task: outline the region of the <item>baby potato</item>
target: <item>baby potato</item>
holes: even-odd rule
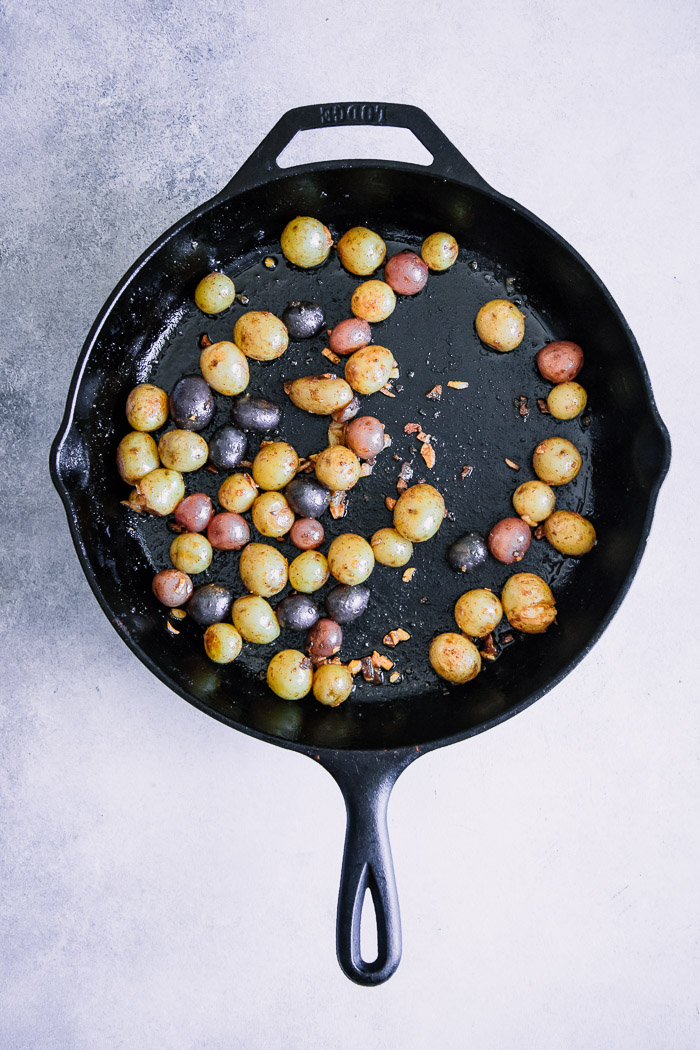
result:
[[[208,626],[204,634],[204,645],[207,656],[215,663],[226,664],[235,660],[240,654],[242,647],[242,639],[241,635],[234,625],[223,622],[218,622]]]
[[[394,527],[405,538],[415,543],[427,541],[437,532],[443,520],[445,508],[443,497],[432,485],[421,483],[407,488],[400,496],[394,508]]]
[[[178,429],[166,432],[161,438],[158,445],[158,452],[164,467],[184,473],[196,470],[203,466],[207,461],[209,450],[206,440],[199,434],[192,431]]]
[[[382,281],[376,280],[371,280],[362,283],[356,288],[351,300],[351,309],[354,316],[372,323],[377,323],[389,317],[395,308],[396,302],[395,294],[389,285]]]
[[[127,484],[136,484],[139,480],[159,467],[160,462],[156,444],[150,434],[139,431],[133,431],[125,436],[120,442],[117,449],[117,467],[120,475]]]
[[[152,584],[152,589],[155,596],[161,603],[171,608],[176,608],[186,604],[193,592],[193,585],[189,575],[177,569],[167,569],[158,573],[154,578]]]
[[[280,626],[275,612],[266,600],[258,595],[249,594],[236,599],[233,604],[232,611],[232,617],[234,625],[244,640],[256,644],[268,644],[276,640],[280,633]]]
[[[248,311],[239,318],[234,327],[234,344],[242,351],[245,356],[260,361],[271,361],[281,356],[288,347],[288,332],[282,321],[269,311]]]
[[[428,267],[424,260],[413,252],[406,250],[390,258],[386,264],[384,271],[384,279],[397,294],[414,295],[421,291],[428,279]]]
[[[289,584],[295,590],[302,593],[312,593],[324,585],[329,577],[329,571],[328,562],[325,556],[317,550],[307,550],[296,557],[289,566]]]
[[[521,311],[512,303],[507,300],[498,299],[487,302],[478,312],[475,323],[477,334],[482,342],[494,349],[503,352],[511,351],[520,345],[524,336],[525,326],[525,318]]]
[[[297,454],[292,446],[285,442],[271,442],[260,449],[253,462],[252,471],[254,481],[262,490],[280,490],[295,477],[299,462]]]
[[[264,597],[268,597],[278,593],[285,587],[288,579],[288,566],[287,559],[276,549],[266,544],[254,543],[249,543],[242,551],[239,562],[239,573],[244,586],[253,594]]]
[[[396,366],[396,362],[390,350],[378,345],[371,345],[357,351],[348,358],[345,367],[345,377],[350,386],[354,390],[361,394],[369,395],[378,391],[387,383],[393,370]]]
[[[579,514],[574,512],[561,510],[554,512],[544,523],[544,533],[546,538],[556,550],[566,555],[575,556],[581,556],[590,551],[596,543],[596,533],[594,527],[590,521]]]
[[[402,567],[409,561],[413,553],[413,543],[404,537],[395,529],[386,527],[375,532],[370,541],[375,560],[381,564],[392,567]]]
[[[368,322],[354,317],[339,322],[329,333],[329,347],[331,351],[342,356],[347,356],[369,344],[372,338],[371,328]]]
[[[549,343],[542,348],[536,356],[537,366],[543,378],[554,383],[560,383],[573,380],[582,368],[584,357],[583,351],[579,345],[571,341],[561,340]]]
[[[310,659],[303,653],[297,650],[287,649],[276,653],[271,660],[267,669],[267,684],[274,693],[283,699],[290,700],[297,700],[303,698],[311,691],[313,680],[313,671]]]
[[[385,447],[385,428],[383,423],[375,417],[367,416],[358,416],[347,424],[345,431],[344,442],[360,459],[373,460]]]
[[[547,398],[547,405],[552,416],[561,420],[567,420],[575,418],[585,409],[587,402],[587,394],[584,388],[579,383],[571,381],[558,384],[552,388]]]
[[[481,658],[478,650],[472,642],[460,634],[449,632],[438,635],[432,642],[429,651],[430,663],[437,674],[449,682],[461,684],[471,680],[477,676],[481,668]]]
[[[143,510],[164,517],[172,513],[183,498],[185,493],[184,479],[178,471],[159,468],[152,471],[138,482],[130,500],[134,505],[136,509]]]
[[[523,483],[515,491],[512,498],[515,511],[528,525],[534,528],[548,517],[554,509],[556,496],[550,486],[544,482],[532,480]]]
[[[196,287],[194,295],[195,303],[202,312],[212,315],[220,313],[226,309],[233,303],[235,296],[235,286],[233,281],[223,273],[213,272],[202,279]]]
[[[126,414],[128,422],[134,431],[149,432],[156,430],[165,425],[168,417],[168,396],[164,390],[152,384],[142,383],[133,388],[129,394],[126,403]]]
[[[343,408],[351,402],[353,397],[352,389],[344,379],[329,379],[320,375],[302,377],[284,384],[285,392],[296,407],[313,414],[322,415],[329,415]]]
[[[284,495],[277,491],[266,491],[257,497],[252,506],[252,520],[255,527],[264,537],[278,538],[287,534],[293,526],[295,517]]]
[[[337,707],[349,697],[354,687],[353,676],[345,665],[329,663],[320,666],[314,673],[313,684],[313,693],[316,700],[325,706]]]
[[[258,487],[249,473],[235,473],[226,478],[218,490],[218,501],[224,509],[234,513],[243,514],[252,506],[258,494]]]
[[[240,394],[249,384],[249,370],[248,361],[245,355],[232,341],[220,341],[204,348],[200,355],[200,367],[203,376],[211,388],[222,394],[230,396]]]
[[[329,229],[315,218],[306,216],[298,216],[287,224],[282,233],[280,241],[281,249],[286,258],[294,265],[304,268],[310,268],[318,266],[323,263],[328,256],[333,242]]]
[[[457,259],[459,251],[458,244],[454,237],[447,233],[439,232],[432,234],[423,241],[421,252],[421,257],[432,271],[443,271],[449,269]]]
[[[486,588],[479,588],[468,591],[459,597],[454,609],[455,620],[461,631],[472,637],[484,638],[494,630],[501,620],[503,615],[503,608],[499,598]]]
[[[582,458],[576,447],[566,439],[558,437],[550,437],[541,442],[536,448],[533,457],[533,468],[538,477],[544,482],[551,486],[565,485],[576,477],[582,465]]]
[[[212,546],[206,537],[198,533],[181,533],[172,541],[169,552],[173,566],[190,575],[197,574],[206,570],[211,563],[213,554]]]
[[[538,575],[530,573],[517,573],[507,579],[501,594],[501,601],[505,615],[512,627],[525,633],[543,633],[556,619],[556,607],[553,595],[547,583]]]
[[[352,533],[345,533],[335,538],[330,545],[328,553],[328,566],[333,577],[341,583],[348,585],[355,585],[363,583],[371,574],[374,568],[374,556],[372,548],[363,537]]]
[[[318,481],[333,491],[348,490],[355,486],[361,475],[361,466],[358,458],[353,451],[340,444],[326,449],[319,454],[315,462],[315,471]]]
[[[384,261],[386,254],[386,246],[384,240],[377,234],[365,227],[359,226],[350,229],[339,240],[337,246],[338,255],[343,266],[352,274],[363,276],[367,276],[373,273]]]

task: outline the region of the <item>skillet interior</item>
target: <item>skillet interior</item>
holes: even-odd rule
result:
[[[58,471],[70,502],[69,515],[87,576],[111,619],[138,655],[175,690],[211,714],[244,730],[304,749],[424,747],[479,731],[519,710],[551,687],[590,646],[621,600],[643,546],[655,492],[663,475],[667,449],[632,336],[599,282],[557,237],[501,199],[408,167],[361,164],[287,175],[250,191],[210,203],[174,229],[109,304],[81,373],[70,429],[59,450]],[[346,628],[342,656],[347,659],[372,651],[390,627],[405,626],[413,635],[411,643],[390,653],[407,677],[397,685],[364,686],[339,710],[322,709],[312,700],[290,705],[270,695],[259,675],[270,656],[266,648],[247,647],[246,662],[219,669],[203,656],[200,629],[187,622],[173,639],[165,629],[165,615],[149,591],[153,572],[167,566],[168,532],[162,522],[138,518],[119,503],[128,494],[115,472],[115,446],[128,428],[123,414],[126,395],[135,383],[149,379],[167,386],[197,365],[197,337],[230,338],[235,318],[246,308],[281,310],[289,299],[321,299],[330,325],[347,316],[351,290],[359,281],[341,270],[334,253],[324,268],[309,274],[289,268],[279,253],[279,233],[290,216],[316,214],[338,235],[351,225],[366,224],[384,235],[392,246],[415,246],[436,228],[453,231],[463,249],[459,264],[442,276],[433,275],[417,300],[401,299],[391,319],[374,329],[374,341],[390,346],[401,365],[403,391],[393,400],[375,394],[362,409],[383,419],[395,444],[350,495],[348,517],[335,523],[326,515],[326,539],[346,530],[368,534],[391,521],[382,496],[396,494],[397,454],[442,491],[452,515],[432,542],[416,547],[416,574],[410,584],[401,583],[399,571],[378,567],[372,579],[374,605],[362,624]],[[534,476],[529,463],[537,440],[554,433],[570,437],[585,456],[577,482],[558,491],[558,506],[592,515],[598,532],[599,545],[581,562],[556,555],[546,543],[534,543],[518,570],[540,572],[553,584],[560,622],[544,636],[517,640],[471,684],[447,689],[429,670],[426,647],[434,633],[455,628],[451,610],[457,596],[472,585],[498,588],[513,570],[492,560],[469,580],[453,575],[444,564],[444,548],[467,529],[485,533],[496,520],[511,513],[510,497],[518,482]],[[560,423],[538,413],[535,401],[549,390],[534,367],[534,352],[549,338],[574,338],[588,354],[581,379],[590,394],[590,424]],[[327,423],[295,410],[280,391],[285,378],[333,369],[320,352],[323,340],[291,345],[282,360],[266,367],[252,362],[250,390],[271,396],[286,407],[278,434],[304,454],[324,448]],[[514,353],[501,355],[482,349],[473,331],[473,318],[481,302],[501,295],[522,300],[528,318],[524,343]],[[203,318],[191,303],[194,285],[213,266],[227,270],[251,300],[214,320]],[[428,472],[403,425],[417,421],[436,438],[437,466]],[[210,571],[195,582],[226,581],[238,592],[234,557],[218,554]],[[188,491],[215,491],[222,478],[201,472],[186,479]],[[513,402],[521,393],[529,397],[530,417],[523,422]],[[298,647],[304,636],[283,632],[278,647]],[[425,401],[424,394],[436,383],[443,383],[443,401]],[[468,391],[446,390],[449,378],[469,380]],[[281,261],[273,272],[260,265],[267,253]],[[222,397],[213,428],[227,417]],[[522,465],[517,475],[505,464],[505,455]],[[459,479],[464,464],[475,466],[470,479]]]

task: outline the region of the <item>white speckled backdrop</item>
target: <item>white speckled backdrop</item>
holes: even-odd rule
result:
[[[698,176],[699,12],[692,0],[477,2],[398,3],[244,0],[238,3],[7,0],[0,6],[2,53],[2,288],[2,720],[0,890],[0,1046],[5,1050],[230,1050],[401,1048],[686,1050],[700,1043],[700,902],[699,883],[700,700],[697,670],[697,468],[698,362],[696,331],[700,180]],[[283,111],[297,104],[358,98],[407,101],[425,108],[492,185],[523,203],[571,241],[604,279],[638,336],[675,452],[646,555],[627,600],[595,651],[549,696],[495,731],[422,759],[399,780],[389,813],[404,924],[404,958],[396,977],[379,989],[360,989],[343,978],[334,958],[334,916],[344,828],[342,797],[322,769],[301,757],[229,731],[172,695],[131,656],[96,605],[79,568],[46,464],[77,353],[96,311],[126,267],[172,221],[220,188]],[[355,128],[342,148],[379,153]],[[298,159],[321,159],[321,138],[298,145]]]

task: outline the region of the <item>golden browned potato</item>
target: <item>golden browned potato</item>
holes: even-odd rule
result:
[[[461,631],[472,637],[481,638],[485,637],[492,632],[501,620],[503,615],[503,609],[500,600],[489,589],[479,588],[468,591],[459,597],[454,609],[455,620]]]
[[[385,386],[396,366],[396,362],[391,351],[380,345],[370,345],[350,355],[345,366],[345,377],[350,386],[354,390],[361,394],[369,395],[378,391]]]
[[[251,514],[253,523],[258,532],[267,537],[278,538],[287,534],[294,524],[295,516],[284,495],[277,491],[266,491],[259,495],[254,501]]]
[[[533,528],[546,519],[553,510],[555,505],[555,494],[549,485],[542,481],[532,480],[523,483],[515,491],[513,495],[513,503],[516,513],[529,525]]]
[[[204,645],[207,656],[214,662],[221,664],[226,664],[235,660],[240,654],[242,647],[242,637],[234,625],[223,622],[218,622],[208,626],[204,635]]]
[[[223,273],[217,272],[212,272],[202,279],[196,287],[194,297],[196,305],[203,312],[210,315],[217,314],[228,308],[233,303],[235,296],[235,286],[233,281]]]
[[[443,271],[449,269],[457,259],[459,251],[458,244],[454,237],[447,233],[439,232],[432,234],[423,241],[421,252],[422,259],[432,271]]]
[[[520,345],[524,336],[525,326],[525,318],[521,311],[510,301],[498,299],[490,301],[481,307],[477,315],[475,324],[478,337],[488,346],[501,352],[511,351]]]
[[[176,429],[167,432],[160,439],[158,446],[158,453],[164,467],[184,473],[196,470],[203,466],[207,461],[209,450],[206,440],[199,434],[192,431]]]
[[[544,528],[545,537],[557,550],[566,555],[575,556],[581,556],[591,550],[596,542],[596,533],[594,527],[590,521],[574,511],[556,511],[545,521]]]
[[[481,668],[481,658],[478,650],[472,642],[460,634],[449,632],[438,635],[432,642],[429,651],[430,662],[436,673],[447,681],[460,684],[468,682],[477,676]]]
[[[362,283],[356,288],[351,300],[352,313],[357,317],[372,323],[377,323],[388,318],[395,308],[396,302],[395,294],[387,283],[377,280],[371,280]]]
[[[343,408],[353,400],[353,391],[345,380],[340,378],[330,379],[320,375],[302,377],[284,384],[285,393],[289,396],[294,405],[312,414],[323,415],[329,415]]]
[[[547,398],[547,405],[552,416],[561,420],[569,420],[575,418],[585,409],[587,402],[587,392],[578,382],[571,381],[558,384],[552,388]]]
[[[445,505],[441,494],[431,485],[423,483],[408,487],[400,496],[394,508],[394,527],[405,538],[415,543],[429,540],[439,529],[444,517]]]
[[[309,693],[312,687],[313,679],[313,671],[311,661],[304,653],[293,649],[279,651],[271,660],[267,669],[267,684],[271,690],[283,699],[290,700],[301,699]]]
[[[165,391],[155,385],[147,383],[142,383],[133,388],[128,396],[126,406],[126,415],[129,423],[134,431],[149,432],[156,430],[165,425],[168,417],[168,397]]]
[[[374,555],[371,547],[363,537],[352,533],[345,533],[335,538],[330,545],[328,553],[328,565],[331,575],[341,583],[352,586],[363,583],[371,574],[374,568]]]
[[[258,494],[258,487],[249,473],[235,473],[226,478],[218,490],[218,501],[225,510],[235,513],[242,514],[251,508]]]
[[[566,439],[558,437],[551,437],[544,440],[537,446],[533,455],[533,467],[535,472],[542,481],[551,486],[565,485],[576,477],[582,465],[582,458],[576,447]]]
[[[352,227],[340,239],[337,246],[338,255],[343,266],[352,274],[363,276],[367,276],[373,273],[384,261],[386,254],[386,245],[381,237],[366,227]]]
[[[206,537],[198,533],[183,533],[175,537],[171,544],[169,553],[173,566],[190,575],[196,574],[205,571],[211,563],[213,552],[211,544]]]
[[[120,442],[117,451],[117,465],[120,476],[128,484],[136,484],[139,480],[159,467],[159,458],[156,443],[149,433],[134,431],[125,436]]]
[[[349,449],[342,445],[338,445],[326,449],[320,453],[315,462],[315,470],[318,481],[333,491],[349,490],[356,484],[361,474],[361,466],[358,457]]]
[[[252,471],[254,481],[262,490],[281,490],[296,474],[299,462],[297,454],[292,446],[285,442],[271,442],[260,449],[253,462]]]
[[[137,511],[145,510],[162,517],[172,514],[185,495],[184,479],[179,472],[162,468],[155,469],[138,481],[130,497],[129,501]]]
[[[235,600],[232,609],[232,618],[235,626],[244,640],[256,644],[268,644],[276,639],[280,633],[280,627],[276,613],[265,599],[257,595],[247,594]]]
[[[313,693],[316,700],[325,706],[337,707],[349,697],[354,687],[353,676],[345,665],[329,663],[320,666],[314,673],[313,684]]]
[[[319,220],[306,216],[298,216],[286,225],[281,236],[281,249],[286,258],[294,265],[304,268],[310,268],[318,266],[323,263],[328,256],[333,242],[330,232]]]
[[[246,356],[232,341],[220,341],[204,348],[200,355],[200,367],[204,378],[212,389],[229,396],[240,394],[249,384],[249,368]]]
[[[306,550],[297,556],[291,563],[289,567],[289,582],[291,587],[302,593],[312,593],[324,585],[329,577],[329,571],[328,562],[325,556],[317,550]]]
[[[400,534],[395,528],[383,528],[376,531],[370,540],[375,560],[381,564],[392,567],[401,567],[408,563],[413,553],[413,545],[411,541]]]
[[[244,586],[253,594],[264,597],[268,597],[278,593],[285,587],[288,579],[288,566],[287,559],[276,549],[266,544],[254,543],[249,543],[241,552],[239,563],[239,573]]]
[[[269,361],[280,357],[288,347],[288,333],[286,327],[280,319],[268,311],[248,311],[239,318],[234,327],[234,343],[242,351],[245,356],[260,361]]]
[[[548,584],[538,575],[530,573],[518,573],[508,578],[501,594],[501,601],[505,615],[512,627],[525,633],[543,633],[556,619],[556,607],[554,598]]]

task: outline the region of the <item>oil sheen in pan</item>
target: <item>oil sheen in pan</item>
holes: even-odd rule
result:
[[[588,428],[578,419],[563,423],[539,412],[536,399],[545,398],[551,386],[540,377],[534,362],[535,353],[547,340],[577,336],[544,317],[527,299],[527,289],[483,257],[463,248],[456,264],[443,274],[431,273],[426,288],[416,297],[399,297],[392,317],[373,327],[373,342],[390,347],[400,366],[400,378],[394,382],[395,399],[378,393],[362,399],[361,412],[381,418],[393,443],[378,459],[373,472],[348,493],[346,518],[323,517],[327,542],[342,532],[357,532],[369,538],[376,529],[393,523],[384,497],[397,497],[396,482],[403,461],[412,463],[413,481],[428,480],[442,492],[450,515],[432,540],[414,547],[412,580],[404,584],[401,570],[377,565],[369,581],[373,597],[364,619],[344,627],[343,661],[366,655],[375,648],[388,654],[403,677],[399,683],[374,686],[359,680],[351,702],[375,701],[448,688],[432,671],[427,654],[432,636],[456,628],[452,610],[459,595],[473,587],[490,587],[496,594],[512,572],[531,571],[542,575],[556,590],[573,574],[586,572],[585,560],[563,558],[545,540],[533,541],[523,561],[508,567],[491,558],[473,574],[454,574],[445,563],[445,549],[467,530],[486,535],[498,519],[514,514],[510,497],[518,484],[535,476],[530,463],[536,443],[553,434],[569,438],[580,450],[584,462],[577,480],[556,489],[557,507],[594,516],[595,479],[590,476],[590,449],[597,430],[594,411]],[[323,304],[328,328],[350,315],[349,301],[360,279],[344,272],[334,251],[321,269],[305,272],[288,264],[275,242],[259,248],[254,261],[231,277],[248,300],[211,319],[185,304],[177,324],[145,377],[169,391],[182,374],[198,371],[200,336],[206,332],[212,341],[231,339],[235,321],[245,310],[266,309],[279,315],[290,300],[314,300]],[[293,407],[283,391],[284,380],[308,374],[343,371],[343,362],[335,366],[320,352],[327,343],[324,330],[318,338],[290,344],[283,357],[267,365],[252,361],[249,392],[264,395],[282,406],[282,418],[274,439],[288,440],[302,457],[326,447],[328,418],[310,416]],[[503,355],[483,347],[474,332],[474,319],[480,306],[492,298],[507,298],[521,305],[526,317],[525,339],[515,351]],[[161,520],[126,514],[153,572],[169,566],[168,548],[173,536]],[[246,645],[234,668],[220,668],[223,679],[242,670],[262,677],[272,653],[286,647],[304,648],[305,635],[284,630],[273,646]],[[216,552],[210,569],[195,578],[195,585],[219,581],[236,596],[243,593],[234,552]],[[204,491],[214,497],[225,475],[202,470],[185,476],[187,492]],[[431,437],[437,461],[430,471],[420,455],[420,441],[403,430],[408,422],[417,422]],[[202,631],[191,621],[178,622],[179,644],[201,651]],[[400,625],[411,633],[411,640],[390,650],[382,646],[383,635]],[[204,438],[229,419],[230,399],[216,394],[217,413]],[[387,254],[421,245],[413,236],[399,236],[387,242]],[[263,540],[277,546],[290,561],[299,552],[288,541]],[[518,665],[518,645],[506,648],[499,659]],[[529,416],[522,418],[516,403],[521,394],[528,398]],[[251,436],[247,458],[252,459],[259,448],[260,437]],[[424,397],[437,383],[443,386],[439,402]],[[447,386],[449,379],[469,382],[463,391]],[[267,255],[278,261],[272,270],[262,263]],[[466,465],[474,467],[468,479],[460,476]],[[517,472],[505,463],[506,457],[521,467]],[[333,584],[333,580],[316,595],[320,598]],[[509,630],[505,620],[496,634]],[[274,606],[287,591],[270,600]],[[586,364],[580,379],[586,385]]]

